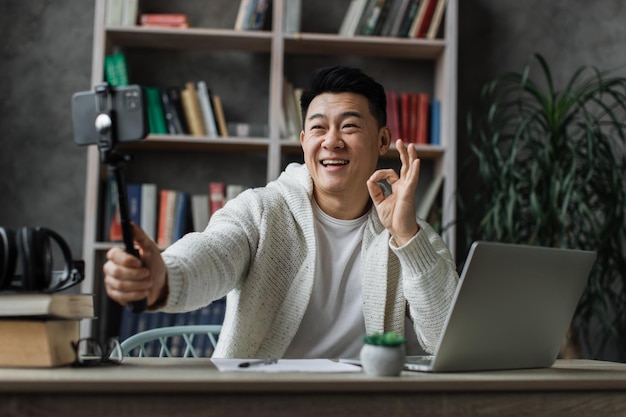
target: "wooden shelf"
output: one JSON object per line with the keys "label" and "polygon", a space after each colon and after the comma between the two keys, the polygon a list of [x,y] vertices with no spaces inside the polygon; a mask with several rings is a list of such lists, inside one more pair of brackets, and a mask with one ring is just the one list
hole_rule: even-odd
{"label": "wooden shelf", "polygon": [[142,150],[183,151],[205,151],[203,152],[218,151],[241,152],[243,151],[267,152],[270,140],[267,138],[220,138],[198,137],[183,135],[151,135],[142,141],[123,144],[119,147],[123,149]]}
{"label": "wooden shelf", "polygon": [[344,37],[332,34],[302,34],[284,35],[285,53],[301,54],[350,55],[387,58],[418,59],[426,59],[433,60],[441,55],[445,48],[445,40],[432,40],[397,38],[366,36]]}
{"label": "wooden shelf", "polygon": [[267,53],[271,52],[272,36],[271,32],[253,31],[240,31],[221,29],[189,28],[185,29],[144,27],[108,27],[106,31],[107,43],[116,47],[139,48],[174,49],[178,50],[185,49],[210,51],[215,50],[254,52],[263,52]]}

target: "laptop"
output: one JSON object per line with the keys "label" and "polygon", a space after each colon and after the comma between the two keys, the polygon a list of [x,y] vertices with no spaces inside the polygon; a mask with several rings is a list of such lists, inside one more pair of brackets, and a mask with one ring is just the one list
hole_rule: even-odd
{"label": "laptop", "polygon": [[596,252],[586,251],[477,241],[471,247],[434,356],[407,356],[406,370],[433,372],[449,372],[541,368],[553,366],[568,328],[583,292],[596,257]]}

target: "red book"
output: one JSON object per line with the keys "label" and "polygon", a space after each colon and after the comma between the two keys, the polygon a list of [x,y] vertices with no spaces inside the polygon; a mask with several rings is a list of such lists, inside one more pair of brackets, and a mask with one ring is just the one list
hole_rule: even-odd
{"label": "red book", "polygon": [[209,187],[209,191],[210,215],[212,216],[218,209],[222,208],[225,203],[225,184],[222,182],[210,182]]}
{"label": "red book", "polygon": [[391,139],[393,144],[396,140],[401,137],[400,130],[399,116],[398,105],[398,95],[396,91],[386,90],[387,108],[387,125],[391,132]]}
{"label": "red book", "polygon": [[409,129],[410,143],[417,143],[418,127],[418,93],[410,93],[410,116]]}
{"label": "red book", "polygon": [[418,29],[416,33],[416,37],[420,38],[424,38],[430,26],[438,1],[444,1],[442,0],[423,0],[428,2],[424,14],[423,18]]}
{"label": "red book", "polygon": [[187,20],[187,16],[184,14],[165,13],[153,14],[141,14],[140,19],[140,24],[143,25],[155,24],[170,25],[177,25],[188,24]]}
{"label": "red book", "polygon": [[175,190],[161,190],[159,198],[160,199],[159,208],[159,216],[157,238],[157,242],[160,247],[167,247],[173,243],[173,234],[177,193]]}
{"label": "red book", "polygon": [[429,95],[426,93],[417,93],[417,125],[416,144],[428,144],[428,139],[429,111],[429,103],[430,105]]}
{"label": "red book", "polygon": [[406,143],[410,143],[410,131],[409,133],[411,116],[410,109],[410,93],[406,92],[400,92],[400,109],[401,113],[400,120],[401,125],[400,128],[401,135],[402,140]]}

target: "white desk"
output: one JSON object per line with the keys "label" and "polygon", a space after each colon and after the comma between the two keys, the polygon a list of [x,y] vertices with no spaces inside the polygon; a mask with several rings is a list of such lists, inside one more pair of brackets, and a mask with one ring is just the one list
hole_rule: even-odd
{"label": "white desk", "polygon": [[404,372],[401,377],[371,377],[364,374],[320,374],[221,373],[216,370],[209,359],[128,359],[122,366],[90,368],[24,369],[0,369],[0,417],[55,416],[118,416],[148,417],[169,416],[295,416],[299,417],[320,416],[464,416],[474,415],[493,416],[626,416],[626,364],[590,361],[558,361],[554,367],[547,369],[446,374],[431,374]]}

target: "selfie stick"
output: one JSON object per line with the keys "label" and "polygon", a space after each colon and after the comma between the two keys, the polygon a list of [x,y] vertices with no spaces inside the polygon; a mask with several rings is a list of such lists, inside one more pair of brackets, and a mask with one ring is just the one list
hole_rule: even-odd
{"label": "selfie stick", "polygon": [[[109,83],[102,83],[95,86],[96,113],[95,126],[99,136],[98,146],[101,162],[108,165],[111,172],[114,176],[117,186],[118,203],[123,239],[126,252],[140,259],[139,251],[134,247],[128,204],[126,185],[122,167],[124,163],[130,161],[130,156],[116,152],[114,132],[116,133],[114,115],[111,111],[111,93]],[[130,307],[133,312],[139,313],[145,310],[147,305],[147,299],[131,302]]]}

